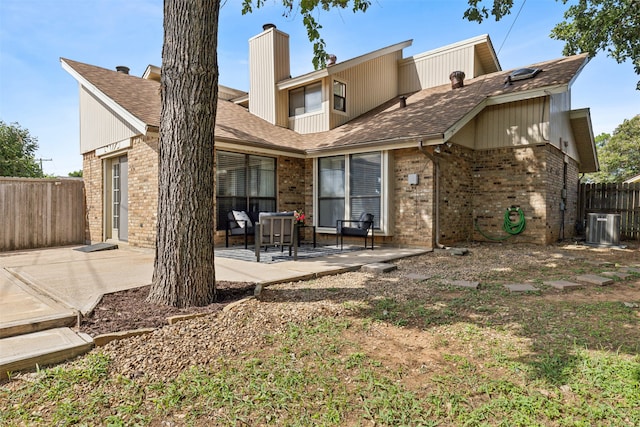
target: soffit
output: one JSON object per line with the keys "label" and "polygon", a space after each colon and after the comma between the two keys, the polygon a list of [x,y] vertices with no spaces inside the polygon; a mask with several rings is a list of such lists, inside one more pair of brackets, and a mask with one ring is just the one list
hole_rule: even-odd
{"label": "soffit", "polygon": [[593,133],[589,109],[581,109],[570,111],[570,122],[579,158],[579,173],[597,172],[599,169],[597,154]]}

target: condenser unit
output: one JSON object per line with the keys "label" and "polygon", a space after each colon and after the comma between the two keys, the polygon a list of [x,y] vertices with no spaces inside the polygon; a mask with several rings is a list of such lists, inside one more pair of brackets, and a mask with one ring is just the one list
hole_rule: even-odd
{"label": "condenser unit", "polygon": [[619,245],[620,239],[620,232],[621,214],[589,213],[586,232],[587,240],[587,244],[607,246]]}

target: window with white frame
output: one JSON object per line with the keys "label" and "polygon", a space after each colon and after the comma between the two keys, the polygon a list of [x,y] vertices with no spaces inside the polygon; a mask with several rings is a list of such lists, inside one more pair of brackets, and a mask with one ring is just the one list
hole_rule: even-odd
{"label": "window with white frame", "polygon": [[338,81],[333,81],[333,106],[334,110],[340,111],[342,112],[346,112],[346,84]]}
{"label": "window with white frame", "polygon": [[216,176],[216,182],[217,192],[216,196],[217,224],[217,229],[226,229],[227,213],[232,210],[242,210],[250,212],[272,212],[276,210],[276,158],[222,151],[217,151]]}
{"label": "window with white frame", "polygon": [[347,219],[357,220],[362,212],[374,214],[374,226],[380,229],[382,210],[382,195],[383,157],[381,152],[365,153],[318,158],[317,178],[318,188],[317,197],[318,227],[336,227],[336,220]]}
{"label": "window with white frame", "polygon": [[322,89],[321,82],[317,82],[309,85],[294,89],[289,92],[289,117],[320,111],[322,108]]}

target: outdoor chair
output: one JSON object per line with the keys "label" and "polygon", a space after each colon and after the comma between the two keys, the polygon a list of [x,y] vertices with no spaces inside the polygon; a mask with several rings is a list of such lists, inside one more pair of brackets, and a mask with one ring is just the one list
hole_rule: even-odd
{"label": "outdoor chair", "polygon": [[[370,230],[371,232],[371,249],[374,250],[374,218],[373,214],[363,212],[360,216],[358,220],[337,220],[336,231],[336,246],[338,245],[338,236],[340,240],[340,249],[343,250],[343,240],[344,236],[364,237],[364,241],[365,249],[367,249],[367,243]],[[345,223],[349,226],[344,226]]]}
{"label": "outdoor chair", "polygon": [[229,236],[244,236],[244,241],[245,249],[248,249],[248,236],[254,236],[254,225],[256,221],[249,216],[245,211],[237,211],[233,210],[228,212],[227,217],[227,224],[225,236],[225,243],[226,247],[229,247]]}
{"label": "outdoor chair", "polygon": [[263,246],[266,252],[269,246],[279,246],[283,252],[285,246],[289,246],[289,256],[293,255],[294,260],[297,260],[297,233],[296,220],[293,212],[282,212],[266,213],[264,212],[259,214],[259,220],[255,225],[255,250],[256,260],[260,262],[260,252]]}

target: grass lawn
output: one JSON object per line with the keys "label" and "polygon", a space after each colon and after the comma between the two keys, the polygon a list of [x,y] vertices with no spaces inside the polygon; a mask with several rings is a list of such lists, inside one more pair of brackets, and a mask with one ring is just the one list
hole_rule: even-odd
{"label": "grass lawn", "polygon": [[[599,266],[571,258],[566,265],[509,269],[494,268],[473,272],[482,285],[478,290],[451,287],[445,279],[463,275],[441,267],[455,261],[430,256],[399,263],[399,274],[381,277],[359,272],[266,288],[264,297],[248,302],[244,328],[251,327],[248,320],[275,304],[318,304],[319,309],[294,321],[286,321],[278,331],[267,331],[257,345],[238,350],[233,356],[215,357],[207,363],[191,364],[177,374],[161,379],[148,375],[126,375],[115,364],[113,352],[100,349],[69,363],[0,385],[0,425],[150,425],[253,426],[272,425],[303,426],[640,426],[640,310],[623,302],[640,295],[640,275],[635,274],[610,286],[561,292],[544,286],[542,280],[603,271]],[[522,281],[526,276],[541,289],[539,293],[511,294],[502,285]],[[402,271],[419,271],[421,262],[439,265],[426,280],[408,280]],[[118,344],[118,352],[134,351],[144,343],[144,338]],[[166,347],[184,345],[177,333],[163,337]]]}

